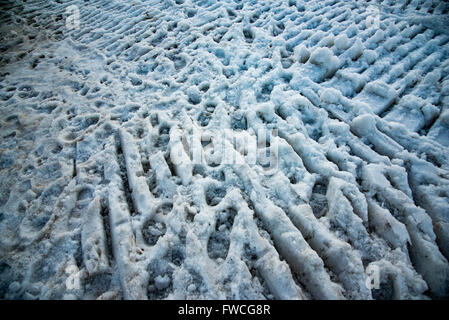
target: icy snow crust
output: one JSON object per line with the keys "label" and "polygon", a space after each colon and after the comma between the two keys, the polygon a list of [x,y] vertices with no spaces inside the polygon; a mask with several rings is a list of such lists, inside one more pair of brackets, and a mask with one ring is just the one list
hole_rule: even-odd
{"label": "icy snow crust", "polygon": [[[1,12],[0,103],[0,298],[47,299],[416,299],[449,298],[449,36],[447,32],[448,5],[442,1],[224,1],[204,0],[124,1],[1,1],[9,10]],[[238,146],[221,134],[225,129],[254,142],[260,129],[277,129],[269,143],[278,145],[277,169],[267,174],[262,163],[248,161],[252,151]],[[65,9],[72,4],[80,9],[81,29],[68,30]],[[368,290],[365,269],[380,269],[380,289]],[[219,162],[223,153],[240,161],[237,165]],[[205,158],[194,159],[200,150]]]}

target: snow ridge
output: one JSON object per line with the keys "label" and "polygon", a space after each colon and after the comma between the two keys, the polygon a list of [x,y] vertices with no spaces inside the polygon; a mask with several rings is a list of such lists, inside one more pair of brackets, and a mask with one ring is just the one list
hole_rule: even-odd
{"label": "snow ridge", "polygon": [[[436,299],[449,297],[449,35],[445,27],[449,5],[442,1],[334,1],[300,1],[134,0],[58,1],[2,1],[8,9],[1,14],[0,111],[0,298],[41,299]],[[66,9],[71,5],[79,9],[80,29],[68,29]],[[367,270],[379,270],[379,287],[369,288]]]}

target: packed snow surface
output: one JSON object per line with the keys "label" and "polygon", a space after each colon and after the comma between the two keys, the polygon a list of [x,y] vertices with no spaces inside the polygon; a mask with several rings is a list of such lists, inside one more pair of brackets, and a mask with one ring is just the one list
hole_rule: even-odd
{"label": "packed snow surface", "polygon": [[447,2],[420,0],[379,1],[293,0],[244,1],[191,0],[1,1],[0,23],[0,298],[13,299],[433,299],[449,298],[449,18]]}

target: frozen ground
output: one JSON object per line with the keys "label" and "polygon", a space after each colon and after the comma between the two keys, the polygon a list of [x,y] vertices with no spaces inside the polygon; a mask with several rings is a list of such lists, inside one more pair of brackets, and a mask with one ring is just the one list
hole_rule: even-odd
{"label": "frozen ground", "polygon": [[[396,1],[258,1],[172,0],[150,1],[3,1],[0,25],[0,297],[10,299],[123,299],[408,299],[447,298],[449,294],[449,60],[448,5],[445,1],[404,0]],[[80,29],[69,29],[67,6],[76,5],[80,14]],[[378,271],[380,286],[368,290],[366,269]],[[259,146],[257,162],[250,146],[268,132],[267,150]],[[263,161],[267,151],[275,168]],[[236,161],[222,161],[225,155]]]}

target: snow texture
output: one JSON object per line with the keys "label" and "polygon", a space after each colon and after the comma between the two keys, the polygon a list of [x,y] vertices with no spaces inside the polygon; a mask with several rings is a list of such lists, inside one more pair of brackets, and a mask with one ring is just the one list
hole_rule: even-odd
{"label": "snow texture", "polygon": [[[394,1],[279,0],[255,1],[179,0],[3,1],[0,22],[0,299],[436,299],[449,298],[449,63],[448,2],[432,0]],[[381,286],[371,289],[367,269],[378,268]],[[80,28],[71,28],[67,22],[74,8],[79,10]],[[268,144],[255,151],[265,133],[270,131]]]}

